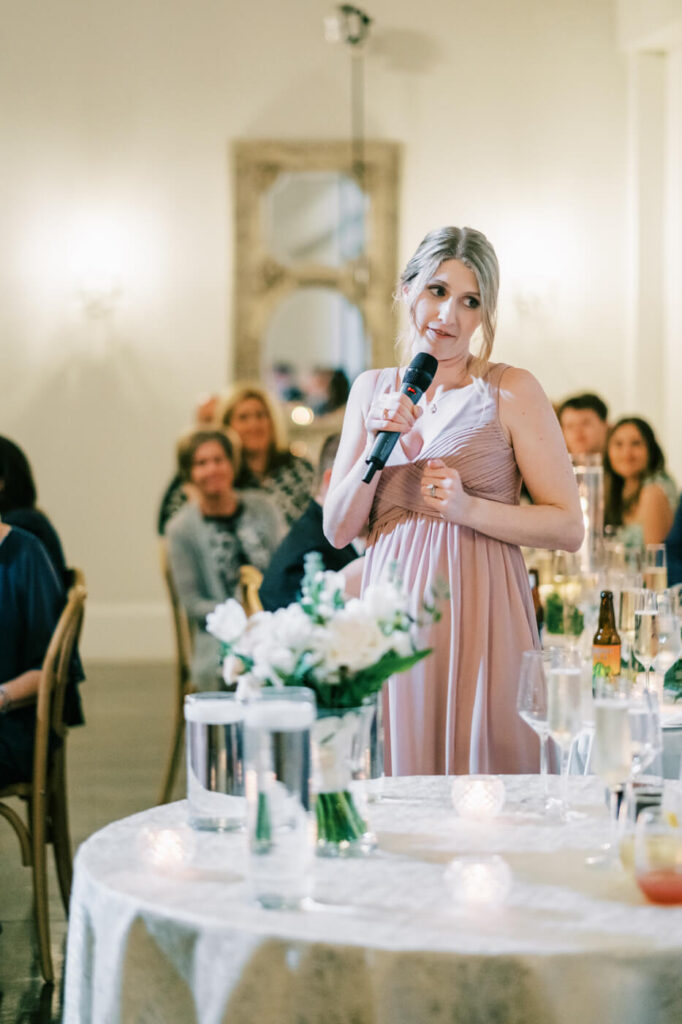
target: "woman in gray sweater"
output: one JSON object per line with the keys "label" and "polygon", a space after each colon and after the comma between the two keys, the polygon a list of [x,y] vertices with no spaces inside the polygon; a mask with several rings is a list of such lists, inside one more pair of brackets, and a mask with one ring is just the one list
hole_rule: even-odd
{"label": "woman in gray sweater", "polygon": [[166,531],[170,564],[180,601],[188,615],[193,632],[192,680],[199,690],[215,690],[221,688],[220,644],[206,631],[206,616],[218,604],[236,595],[241,565],[251,564],[264,571],[285,530],[283,517],[269,498],[260,492],[233,489],[238,463],[233,443],[224,432],[210,430],[195,432],[181,443],[178,452],[178,469],[183,481],[190,484],[194,499],[189,501],[171,518]]}

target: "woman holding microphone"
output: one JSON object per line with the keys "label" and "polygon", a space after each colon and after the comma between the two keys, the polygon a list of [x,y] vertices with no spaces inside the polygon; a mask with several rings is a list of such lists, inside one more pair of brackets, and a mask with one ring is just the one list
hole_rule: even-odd
{"label": "woman holding microphone", "polygon": [[[387,684],[386,759],[392,774],[514,773],[538,771],[538,739],[516,714],[516,693],[521,651],[539,646],[534,611],[520,545],[575,551],[582,541],[583,527],[575,480],[556,415],[540,386],[530,372],[490,361],[494,337],[499,274],[496,254],[484,234],[468,228],[445,227],[427,234],[400,277],[400,295],[409,311],[409,358],[422,351],[438,360],[434,378],[416,405],[401,389],[405,367],[366,371],[353,383],[325,509],[325,532],[334,545],[344,546],[370,522],[363,584],[375,583],[397,565],[417,615],[424,599],[446,585],[450,598],[422,644],[433,649],[431,656]],[[363,481],[377,432],[395,431],[400,437],[384,469],[367,482]],[[522,478],[534,500],[531,506],[518,505]],[[471,347],[476,334],[483,336],[477,354]]]}

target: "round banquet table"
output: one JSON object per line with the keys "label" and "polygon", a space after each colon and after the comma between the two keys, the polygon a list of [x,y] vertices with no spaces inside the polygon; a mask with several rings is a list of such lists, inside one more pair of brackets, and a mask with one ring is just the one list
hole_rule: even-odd
{"label": "round banquet table", "polygon": [[[244,834],[195,833],[187,827],[185,802],[155,808],[109,825],[82,844],[76,859],[68,938],[63,1020],[67,1024],[154,1022],[186,1024],[556,1024],[678,1024],[682,1019],[682,908],[649,905],[619,863],[594,866],[585,860],[609,834],[603,788],[594,777],[570,777],[571,804],[585,816],[565,824],[532,812],[542,784],[537,776],[506,776],[507,801],[501,815],[485,823],[458,818],[450,803],[450,780],[439,776],[385,779],[383,800],[369,805],[370,821],[380,843],[375,855],[362,859],[315,859],[313,905],[298,912],[265,910],[252,902],[246,877],[246,842]],[[511,869],[512,884],[507,898],[482,905],[455,903],[444,877],[447,864],[457,856],[500,854]],[[163,855],[170,835],[172,857]]]}

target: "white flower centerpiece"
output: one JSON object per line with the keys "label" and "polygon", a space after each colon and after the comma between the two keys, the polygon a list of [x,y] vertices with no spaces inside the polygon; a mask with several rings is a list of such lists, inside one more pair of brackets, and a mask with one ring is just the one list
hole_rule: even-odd
{"label": "white flower centerpiece", "polygon": [[357,742],[355,722],[388,677],[406,671],[431,652],[417,647],[416,630],[422,624],[440,618],[435,603],[424,602],[420,619],[408,611],[408,598],[395,573],[381,585],[368,587],[362,598],[347,598],[343,574],[325,571],[319,553],[307,554],[300,600],[274,612],[260,612],[248,618],[237,600],[228,600],[207,617],[207,630],[223,643],[223,675],[227,685],[237,684],[237,695],[247,700],[257,695],[263,686],[306,686],[315,692],[319,716],[313,734],[314,779],[319,852],[335,854],[347,852],[367,833],[366,824],[358,811],[349,788],[353,742]]}

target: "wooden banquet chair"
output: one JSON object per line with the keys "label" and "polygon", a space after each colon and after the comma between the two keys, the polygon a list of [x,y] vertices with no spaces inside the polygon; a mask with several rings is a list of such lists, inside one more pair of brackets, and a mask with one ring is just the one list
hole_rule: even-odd
{"label": "wooden banquet chair", "polygon": [[240,594],[240,601],[246,613],[249,617],[257,612],[262,611],[263,607],[259,595],[259,589],[263,579],[263,575],[255,566],[248,564],[240,566],[239,592]]}
{"label": "wooden banquet chair", "polygon": [[[83,573],[74,568],[66,603],[51,638],[41,670],[37,697],[32,781],[17,783],[0,788],[0,814],[13,826],[19,840],[23,865],[32,867],[34,904],[41,971],[46,982],[53,982],[54,976],[50,947],[47,877],[46,844],[52,843],[61,896],[65,911],[68,917],[72,878],[72,854],[69,830],[66,782],[66,741],[68,728],[63,721],[63,708],[72,652],[79,638],[83,620],[86,589]],[[26,821],[4,800],[17,796],[26,801]]]}
{"label": "wooden banquet chair", "polygon": [[171,605],[174,632],[175,650],[175,662],[174,718],[171,745],[158,804],[164,804],[170,801],[181,757],[185,726],[184,713],[184,701],[186,695],[196,691],[191,678],[191,661],[192,651],[191,630],[188,617],[179,599],[168,556],[166,540],[162,539],[160,543],[160,556],[162,573]]}

